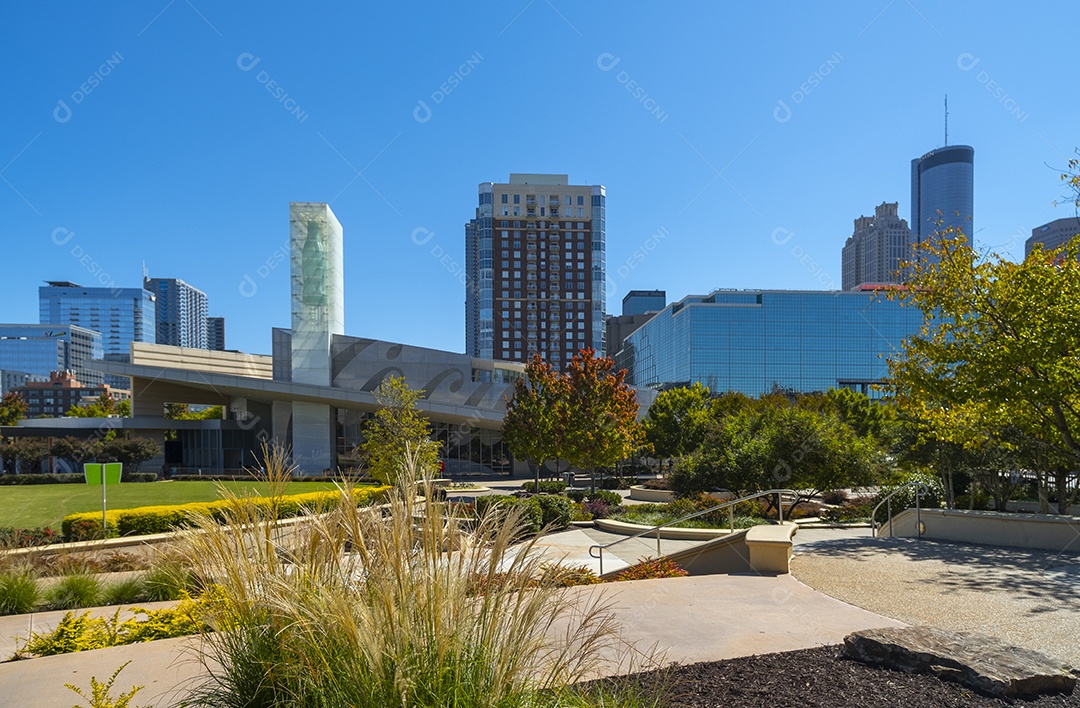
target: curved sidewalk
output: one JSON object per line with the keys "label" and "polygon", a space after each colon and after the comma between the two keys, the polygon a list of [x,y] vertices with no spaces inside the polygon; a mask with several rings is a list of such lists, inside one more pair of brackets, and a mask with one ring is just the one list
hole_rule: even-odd
{"label": "curved sidewalk", "polygon": [[[624,638],[644,653],[654,646],[667,662],[691,663],[839,643],[846,634],[859,629],[901,624],[815,592],[789,575],[718,575],[624,582],[569,588],[567,594],[585,596],[595,592],[609,603],[622,627]],[[202,667],[193,659],[192,648],[198,645],[198,638],[185,638],[0,664],[0,685],[4,686],[4,705],[37,706],[71,705],[77,697],[63,686],[65,682],[88,688],[91,675],[102,681],[127,660],[132,662],[117,680],[117,688],[127,689],[134,684],[146,684],[134,702],[139,705],[166,705],[177,698],[176,689],[203,675]],[[622,651],[611,657],[605,673],[618,673],[633,652]]]}

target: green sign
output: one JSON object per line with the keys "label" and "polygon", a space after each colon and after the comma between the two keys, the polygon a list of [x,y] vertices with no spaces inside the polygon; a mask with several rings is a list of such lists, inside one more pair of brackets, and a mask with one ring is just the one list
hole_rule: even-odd
{"label": "green sign", "polygon": [[102,485],[102,473],[104,472],[106,485],[120,484],[122,473],[122,463],[115,462],[113,463],[84,463],[84,472],[87,485]]}

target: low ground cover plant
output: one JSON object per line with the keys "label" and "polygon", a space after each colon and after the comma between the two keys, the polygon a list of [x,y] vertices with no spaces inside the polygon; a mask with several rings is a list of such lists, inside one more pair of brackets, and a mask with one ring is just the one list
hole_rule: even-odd
{"label": "low ground cover plant", "polygon": [[651,560],[645,560],[618,573],[614,579],[618,581],[641,580],[662,578],[685,577],[690,573],[671,560],[662,558]]}
{"label": "low ground cover plant", "polygon": [[120,609],[110,617],[92,617],[89,612],[77,613],[68,611],[52,632],[34,633],[19,650],[18,655],[22,658],[29,656],[45,656],[91,650],[200,633],[207,629],[202,617],[210,603],[215,601],[209,593],[206,599],[183,601],[175,607],[156,610],[133,608],[134,617],[123,621],[119,619]]}

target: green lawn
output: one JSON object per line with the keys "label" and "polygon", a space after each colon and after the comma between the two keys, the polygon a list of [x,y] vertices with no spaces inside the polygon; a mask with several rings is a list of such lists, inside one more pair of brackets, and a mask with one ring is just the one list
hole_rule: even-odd
{"label": "green lawn", "polygon": [[[59,532],[62,518],[71,513],[101,510],[101,487],[82,484],[51,484],[47,485],[0,486],[0,525],[21,528],[48,526]],[[107,487],[107,509],[120,509],[151,505],[166,505],[219,499],[222,485],[239,494],[250,489],[262,494],[267,490],[267,483],[255,482],[168,481],[170,482],[130,483]],[[296,494],[334,489],[332,482],[292,482],[287,484],[286,494]]]}

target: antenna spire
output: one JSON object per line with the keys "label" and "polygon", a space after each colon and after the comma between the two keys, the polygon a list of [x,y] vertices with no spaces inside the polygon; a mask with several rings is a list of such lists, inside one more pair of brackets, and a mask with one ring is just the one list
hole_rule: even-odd
{"label": "antenna spire", "polygon": [[948,144],[948,106],[947,95],[946,93],[944,102],[945,112],[945,146],[949,145]]}

